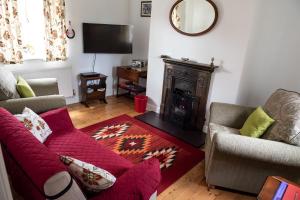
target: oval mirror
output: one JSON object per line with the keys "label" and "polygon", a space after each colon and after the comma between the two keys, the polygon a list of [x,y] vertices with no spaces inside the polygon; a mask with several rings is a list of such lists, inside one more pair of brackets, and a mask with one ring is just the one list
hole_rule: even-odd
{"label": "oval mirror", "polygon": [[196,36],[204,34],[210,31],[215,25],[217,21],[218,17],[218,13],[216,5],[210,0],[178,0],[173,6],[170,12],[170,22],[174,29],[180,33],[186,35],[192,36]]}

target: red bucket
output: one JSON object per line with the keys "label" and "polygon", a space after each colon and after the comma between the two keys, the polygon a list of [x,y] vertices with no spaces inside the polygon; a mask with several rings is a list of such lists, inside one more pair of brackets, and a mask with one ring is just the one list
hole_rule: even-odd
{"label": "red bucket", "polygon": [[136,95],[135,98],[135,111],[139,113],[144,113],[146,110],[147,103],[148,97],[143,95]]}

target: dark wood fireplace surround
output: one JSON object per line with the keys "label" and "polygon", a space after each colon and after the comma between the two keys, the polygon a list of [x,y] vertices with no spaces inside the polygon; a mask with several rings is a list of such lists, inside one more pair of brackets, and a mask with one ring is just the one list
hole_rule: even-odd
{"label": "dark wood fireplace surround", "polygon": [[197,101],[193,102],[191,113],[191,116],[185,126],[187,128],[193,129],[202,130],[205,122],[205,117],[207,101],[210,85],[211,80],[211,76],[214,71],[216,67],[212,64],[202,64],[194,62],[183,61],[174,59],[164,59],[165,65],[164,79],[162,99],[161,103],[160,112],[162,118],[166,120],[172,118],[172,113],[170,110],[172,105],[173,97],[172,99],[174,90],[179,89],[187,92],[193,97],[197,99]]}
{"label": "dark wood fireplace surround", "polygon": [[169,59],[164,59],[165,66],[162,98],[160,110],[160,115],[153,112],[148,112],[142,115],[135,117],[138,119],[170,134],[196,147],[202,146],[205,142],[205,135],[202,131],[205,121],[205,117],[207,101],[212,74],[217,67],[213,63],[213,58],[211,64],[204,64],[167,58]]}

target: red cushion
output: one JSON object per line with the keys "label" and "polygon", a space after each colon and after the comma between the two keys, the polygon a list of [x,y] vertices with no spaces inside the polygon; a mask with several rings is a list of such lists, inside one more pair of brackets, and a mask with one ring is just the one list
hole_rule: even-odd
{"label": "red cushion", "polygon": [[49,111],[40,115],[46,122],[49,126],[53,132],[53,133],[58,132],[64,132],[73,131],[74,127],[69,115],[66,107],[62,108],[61,108]]}
{"label": "red cushion", "polygon": [[[14,116],[7,111],[0,107],[0,142],[3,144],[5,151],[9,153],[5,156],[10,158],[11,162],[8,162],[9,165],[7,167],[9,173],[18,176],[10,169],[14,169],[17,167],[19,171],[22,171],[26,177],[30,178],[31,183],[35,187],[27,187],[27,185],[20,185],[20,186],[31,190],[34,188],[43,194],[43,186],[47,179],[57,173],[65,170],[65,166],[59,161],[59,157],[55,154],[49,151],[47,147],[42,144],[26,129],[22,123],[17,120]],[[18,182],[14,182],[14,184],[23,184],[22,179]],[[36,191],[27,190],[26,193],[36,193]],[[18,179],[23,177],[15,177],[12,179]],[[17,166],[10,166],[15,165]]]}

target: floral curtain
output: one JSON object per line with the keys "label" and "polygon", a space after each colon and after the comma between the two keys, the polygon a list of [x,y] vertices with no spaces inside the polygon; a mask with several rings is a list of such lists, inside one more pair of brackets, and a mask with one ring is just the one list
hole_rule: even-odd
{"label": "floral curtain", "polygon": [[44,0],[44,6],[45,24],[46,32],[45,36],[46,44],[46,60],[49,61],[53,61],[66,60],[66,42],[67,44],[66,36],[65,7],[65,1],[63,0]]}
{"label": "floral curtain", "polygon": [[22,46],[21,31],[19,18],[18,13],[18,0],[0,0],[0,63],[8,64],[23,63]]}

